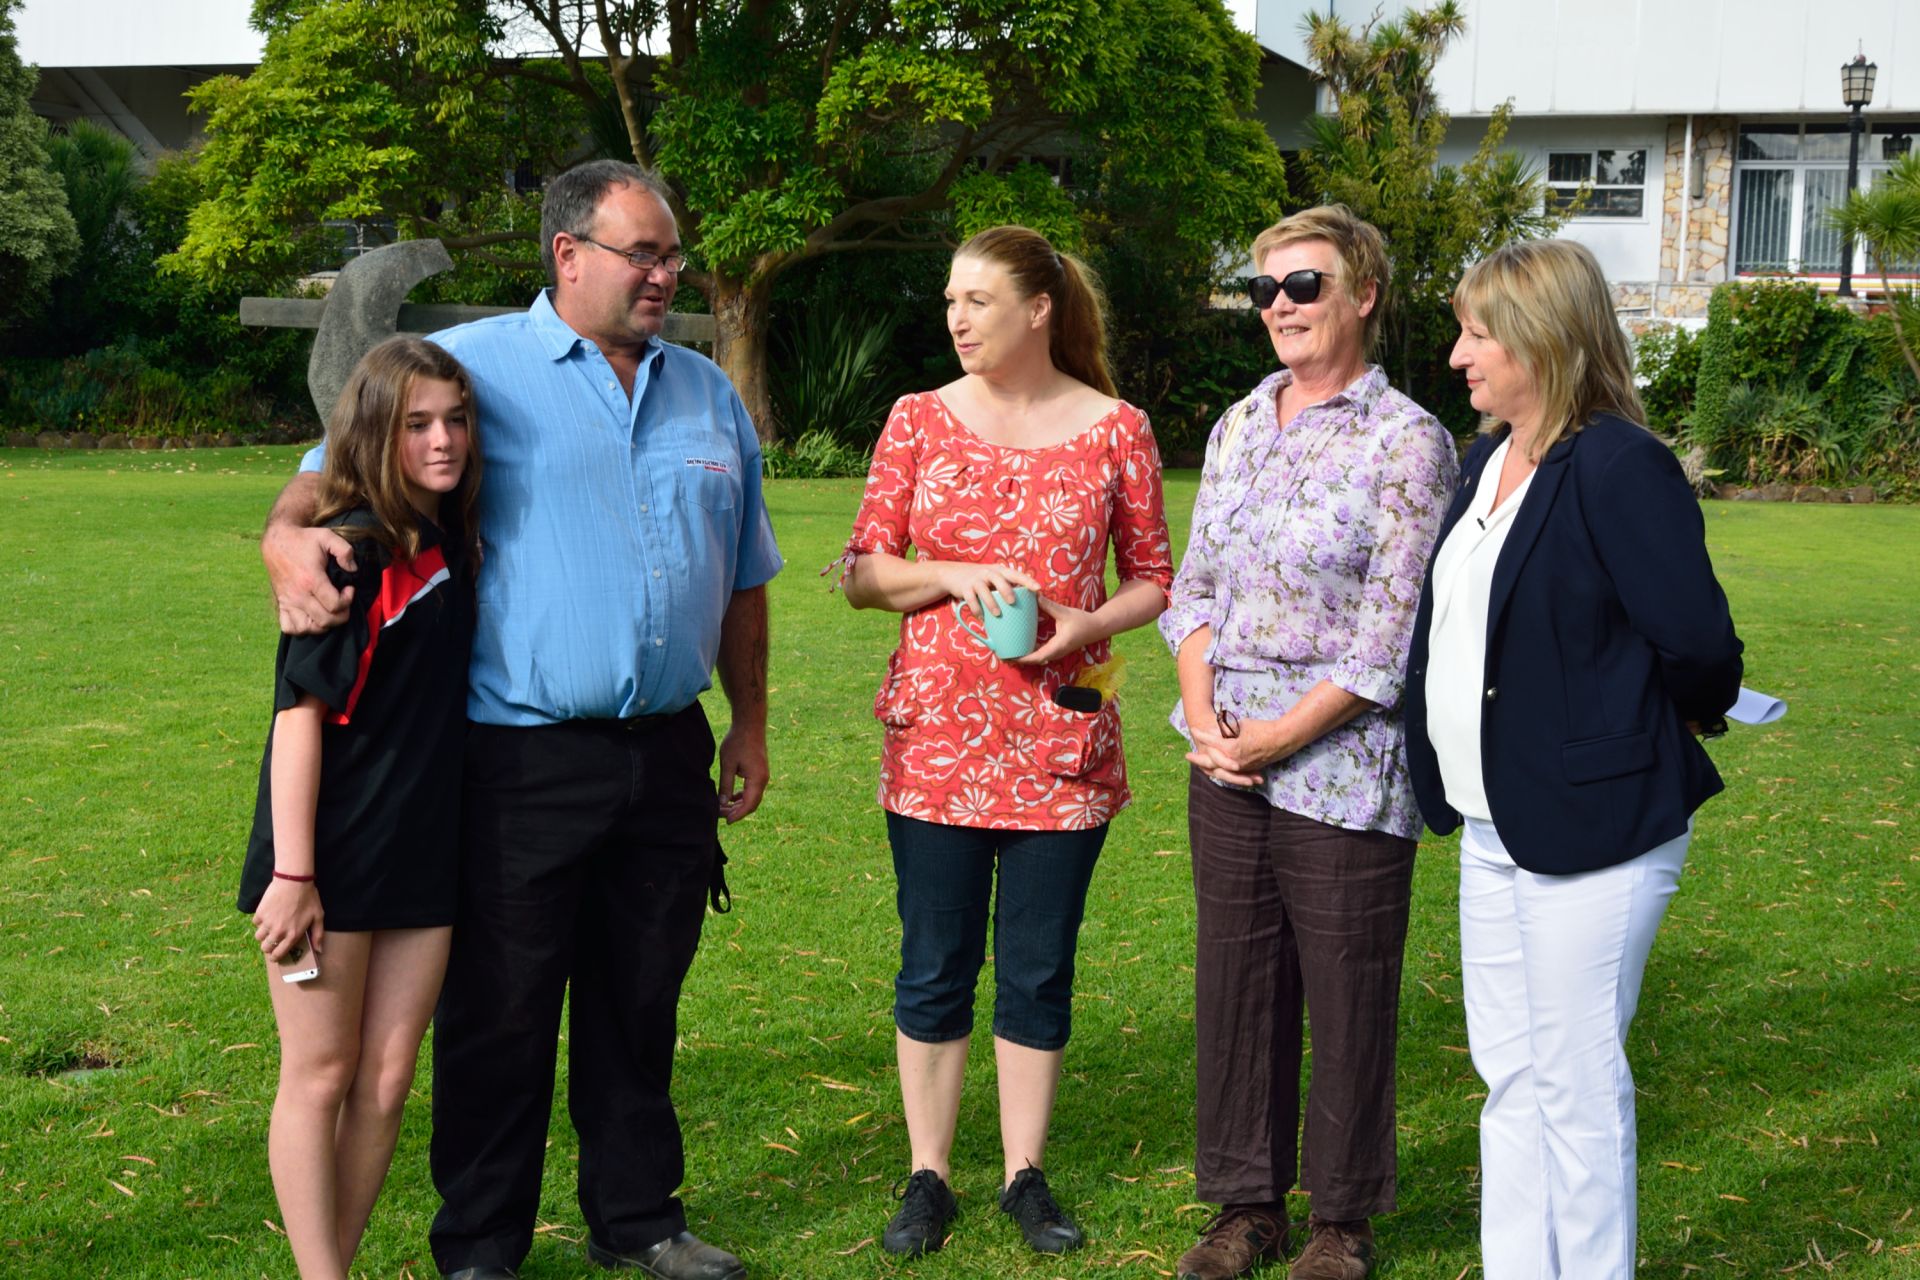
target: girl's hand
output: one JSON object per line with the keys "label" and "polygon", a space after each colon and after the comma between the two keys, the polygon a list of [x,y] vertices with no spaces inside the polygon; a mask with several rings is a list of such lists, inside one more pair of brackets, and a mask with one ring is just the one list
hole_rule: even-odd
{"label": "girl's hand", "polygon": [[939,562],[940,585],[953,599],[968,605],[983,619],[989,612],[996,617],[1000,614],[1002,602],[1011,603],[1014,597],[1014,586],[1023,586],[1039,597],[1039,585],[1031,576],[1016,567],[1002,564],[986,565],[952,561]]}
{"label": "girl's hand", "polygon": [[1055,623],[1054,633],[1045,643],[1027,655],[1013,660],[1017,663],[1037,665],[1047,663],[1075,652],[1106,637],[1099,629],[1092,613],[1053,601],[1036,593],[1039,606]]}
{"label": "girl's hand", "polygon": [[253,916],[256,925],[255,936],[268,960],[279,963],[292,947],[310,935],[315,953],[323,950],[323,909],[314,883],[289,881],[275,878],[270,884]]}

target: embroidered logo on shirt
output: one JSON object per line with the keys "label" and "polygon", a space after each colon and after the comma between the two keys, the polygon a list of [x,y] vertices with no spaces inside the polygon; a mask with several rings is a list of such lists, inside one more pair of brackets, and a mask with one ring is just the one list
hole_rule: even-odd
{"label": "embroidered logo on shirt", "polygon": [[685,459],[685,465],[692,467],[699,467],[705,470],[722,474],[732,474],[733,468],[723,460],[690,456]]}

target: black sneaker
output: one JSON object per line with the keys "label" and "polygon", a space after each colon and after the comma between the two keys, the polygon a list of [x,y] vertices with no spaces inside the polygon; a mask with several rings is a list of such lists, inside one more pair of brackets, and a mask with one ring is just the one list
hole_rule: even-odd
{"label": "black sneaker", "polygon": [[939,1249],[944,1244],[949,1224],[959,1216],[959,1206],[947,1184],[932,1169],[920,1169],[896,1186],[894,1195],[903,1203],[887,1225],[882,1237],[882,1248],[889,1253],[913,1258]]}
{"label": "black sneaker", "polygon": [[1080,1246],[1085,1238],[1076,1224],[1066,1216],[1052,1196],[1043,1172],[1029,1163],[1002,1192],[999,1198],[999,1208],[1017,1222],[1028,1244],[1035,1251],[1052,1254],[1064,1253]]}

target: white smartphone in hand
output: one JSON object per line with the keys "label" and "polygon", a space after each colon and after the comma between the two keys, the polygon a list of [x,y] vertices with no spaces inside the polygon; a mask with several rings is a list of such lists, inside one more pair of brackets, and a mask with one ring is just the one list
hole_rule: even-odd
{"label": "white smartphone in hand", "polygon": [[310,930],[304,936],[302,941],[293,945],[278,962],[284,970],[280,976],[282,981],[288,983],[299,983],[317,979],[320,974],[318,954],[313,949]]}

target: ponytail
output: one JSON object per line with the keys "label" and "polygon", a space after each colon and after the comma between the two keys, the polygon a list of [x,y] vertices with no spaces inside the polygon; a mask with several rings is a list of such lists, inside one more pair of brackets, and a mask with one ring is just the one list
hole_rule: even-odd
{"label": "ponytail", "polygon": [[1046,294],[1053,300],[1050,327],[1050,358],[1056,368],[1108,396],[1117,396],[1107,357],[1106,300],[1096,273],[1075,255],[1058,252],[1044,236],[1024,226],[1007,225],[982,230],[963,243],[953,256],[979,258],[1004,267],[1024,297]]}

